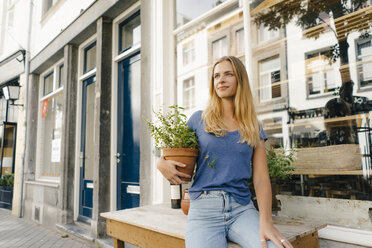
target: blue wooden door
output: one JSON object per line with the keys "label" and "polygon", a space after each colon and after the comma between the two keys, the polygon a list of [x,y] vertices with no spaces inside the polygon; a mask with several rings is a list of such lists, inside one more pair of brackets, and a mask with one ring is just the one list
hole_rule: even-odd
{"label": "blue wooden door", "polygon": [[81,135],[80,158],[80,178],[79,211],[79,215],[78,220],[90,223],[92,215],[93,205],[93,191],[94,187],[93,180],[93,170],[94,148],[93,132],[94,120],[95,87],[95,76],[94,76],[84,81],[82,87],[82,98]]}
{"label": "blue wooden door", "polygon": [[122,61],[118,65],[118,95],[117,150],[117,176],[118,174],[117,181],[117,209],[124,209],[138,207],[140,199],[139,182],[140,145],[140,72],[140,53],[138,53]]}

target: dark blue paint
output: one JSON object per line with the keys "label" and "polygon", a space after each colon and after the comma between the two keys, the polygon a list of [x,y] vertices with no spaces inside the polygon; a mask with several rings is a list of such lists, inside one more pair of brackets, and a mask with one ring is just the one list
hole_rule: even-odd
{"label": "dark blue paint", "polygon": [[118,124],[117,145],[120,161],[117,167],[118,182],[117,189],[118,193],[117,197],[117,208],[120,209],[130,208],[139,206],[139,194],[126,193],[126,187],[129,185],[139,186],[139,174],[140,152],[140,96],[140,53],[137,53],[132,56],[119,63],[118,67]]}
{"label": "dark blue paint", "polygon": [[[79,209],[79,220],[90,223],[89,219],[92,217],[93,199],[93,189],[87,187],[87,183],[93,183],[93,180],[85,180],[85,159],[83,159],[82,165],[80,168],[80,186]],[[83,157],[85,157],[85,147],[86,129],[85,131],[86,123],[86,112],[87,90],[87,86],[95,82],[95,75],[94,77],[89,78],[83,82],[82,89],[82,109],[81,132],[81,145],[80,150],[83,154]]]}

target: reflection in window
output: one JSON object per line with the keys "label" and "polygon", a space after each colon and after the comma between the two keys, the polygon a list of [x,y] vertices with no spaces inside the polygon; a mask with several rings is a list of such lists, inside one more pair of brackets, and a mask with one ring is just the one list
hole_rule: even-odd
{"label": "reflection in window", "polygon": [[194,77],[193,77],[183,81],[183,107],[186,109],[191,109],[195,107],[195,82]]}
{"label": "reflection in window", "polygon": [[275,57],[277,58],[270,59],[260,62],[260,97],[261,101],[267,101],[272,99],[275,98],[281,97],[280,78],[280,62],[279,57]]}
{"label": "reflection in window", "polygon": [[215,61],[224,56],[228,55],[228,49],[227,38],[226,36],[213,42],[212,43],[212,51],[213,61]]}
{"label": "reflection in window", "polygon": [[59,1],[57,0],[43,0],[43,14],[47,13],[49,10],[50,9]]}
{"label": "reflection in window", "polygon": [[48,94],[53,91],[53,72],[50,73],[45,76],[44,77],[44,85],[43,94],[44,96]]}
{"label": "reflection in window", "polygon": [[309,95],[313,95],[322,94],[335,91],[336,87],[340,82],[339,73],[334,62],[330,65],[329,58],[325,55],[330,52],[328,51],[317,52],[306,54],[306,60],[305,64],[306,68],[306,80],[308,87],[308,91]]}
{"label": "reflection in window", "polygon": [[119,53],[124,51],[140,43],[141,41],[141,33],[140,16],[140,12],[138,12],[129,18],[119,25]]}
{"label": "reflection in window", "polygon": [[269,30],[269,28],[268,27],[264,27],[264,24],[261,24],[258,31],[259,31],[259,43],[268,41],[276,38],[279,37],[279,30]]}
{"label": "reflection in window", "polygon": [[183,65],[187,65],[191,63],[195,60],[195,47],[194,42],[190,42],[192,43],[186,44],[183,48]]}
{"label": "reflection in window", "polygon": [[371,86],[372,86],[372,51],[371,40],[367,40],[369,41],[358,41],[357,44],[357,62],[358,60],[357,66],[358,78],[360,86],[360,87]]}
{"label": "reflection in window", "polygon": [[244,53],[244,30],[243,28],[237,31],[236,32],[236,51],[238,55]]}
{"label": "reflection in window", "polygon": [[275,118],[266,119],[262,121],[264,131],[268,138],[268,140],[264,143],[274,148],[279,148],[280,146],[284,146],[283,142],[282,123],[282,118],[280,117],[273,117]]}
{"label": "reflection in window", "polygon": [[58,88],[62,86],[64,84],[63,81],[64,66],[63,64],[59,66],[59,71],[58,73],[59,77],[58,77],[59,79]]}
{"label": "reflection in window", "polygon": [[60,171],[61,149],[61,136],[63,119],[62,104],[63,98],[61,92],[60,92],[49,98],[42,101],[40,110],[41,116],[39,127],[42,132],[40,132],[39,141],[40,160],[39,173],[40,176],[55,177],[59,177]]}
{"label": "reflection in window", "polygon": [[202,0],[204,1],[196,0],[176,0],[177,24],[176,22],[177,27],[179,27],[198,17],[212,9],[222,3],[226,1],[227,0]]}
{"label": "reflection in window", "polygon": [[94,42],[86,48],[84,50],[84,73],[85,73],[95,68],[96,66],[96,42]]}

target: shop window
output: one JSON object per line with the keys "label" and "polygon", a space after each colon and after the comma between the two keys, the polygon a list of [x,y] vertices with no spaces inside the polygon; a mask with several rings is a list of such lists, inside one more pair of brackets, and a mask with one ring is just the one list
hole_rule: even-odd
{"label": "shop window", "polygon": [[43,96],[47,95],[53,91],[53,83],[54,79],[53,81],[54,72],[53,71],[51,72],[45,76],[44,77],[43,95]]}
{"label": "shop window", "polygon": [[83,69],[84,73],[88,72],[96,68],[96,42],[93,42],[93,43],[84,49],[84,67]]}
{"label": "shop window", "polygon": [[186,109],[191,109],[195,107],[195,82],[194,77],[192,77],[183,81],[183,107]]}
{"label": "shop window", "polygon": [[194,42],[190,42],[190,43],[185,45],[183,48],[183,64],[184,66],[189,64],[193,62],[194,62],[195,58],[195,47]]}
{"label": "shop window", "polygon": [[[36,173],[38,178],[51,179],[55,179],[59,177],[60,173],[62,127],[63,119],[63,110],[62,83],[60,75],[63,73],[63,65],[59,63],[52,67],[52,72],[41,78],[41,85],[48,85],[50,90],[46,97],[45,89],[41,92],[39,100],[39,114],[37,146],[38,155]],[[56,81],[52,79],[56,77]]]}
{"label": "shop window", "polygon": [[236,32],[236,51],[238,55],[243,54],[244,54],[245,50],[244,39],[244,30],[243,28],[237,31]]}
{"label": "shop window", "polygon": [[140,12],[137,12],[132,16],[119,25],[119,53],[123,52],[127,50],[136,45],[140,44],[141,40],[141,29],[140,16]]}
{"label": "shop window", "polygon": [[269,27],[265,27],[264,24],[261,24],[258,31],[259,43],[261,43],[269,41],[278,37],[279,37],[279,30],[269,30]]}
{"label": "shop window", "polygon": [[227,38],[226,36],[224,37],[212,42],[212,51],[213,61],[215,61],[224,56],[228,55],[228,45]]}
{"label": "shop window", "polygon": [[3,142],[4,147],[1,150],[1,165],[0,165],[2,173],[0,174],[2,175],[14,173],[14,152],[15,146],[16,128],[16,124],[12,123],[6,123],[5,121],[5,123],[1,125],[1,135],[5,134],[4,135],[4,144]]}
{"label": "shop window", "polygon": [[341,84],[339,73],[336,67],[336,63],[331,63],[326,55],[330,51],[328,50],[325,51],[309,53],[305,55],[306,59],[305,64],[306,69],[305,74],[306,72],[306,81],[308,88],[308,95],[322,95],[330,92],[334,92],[336,90],[336,86]]}
{"label": "shop window", "polygon": [[357,42],[357,67],[359,86],[362,87],[372,86],[372,49],[371,40],[363,40]]}
{"label": "shop window", "polygon": [[259,63],[260,77],[260,97],[261,101],[267,101],[276,98],[281,97],[280,77],[280,63],[279,56],[275,58],[262,61]]}

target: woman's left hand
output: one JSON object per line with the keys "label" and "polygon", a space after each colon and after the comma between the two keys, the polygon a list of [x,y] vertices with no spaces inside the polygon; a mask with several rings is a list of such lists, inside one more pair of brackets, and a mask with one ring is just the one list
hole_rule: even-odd
{"label": "woman's left hand", "polygon": [[272,223],[260,223],[260,239],[262,247],[263,248],[267,248],[267,241],[269,240],[273,242],[278,248],[293,248],[293,247],[289,241],[278,231]]}

